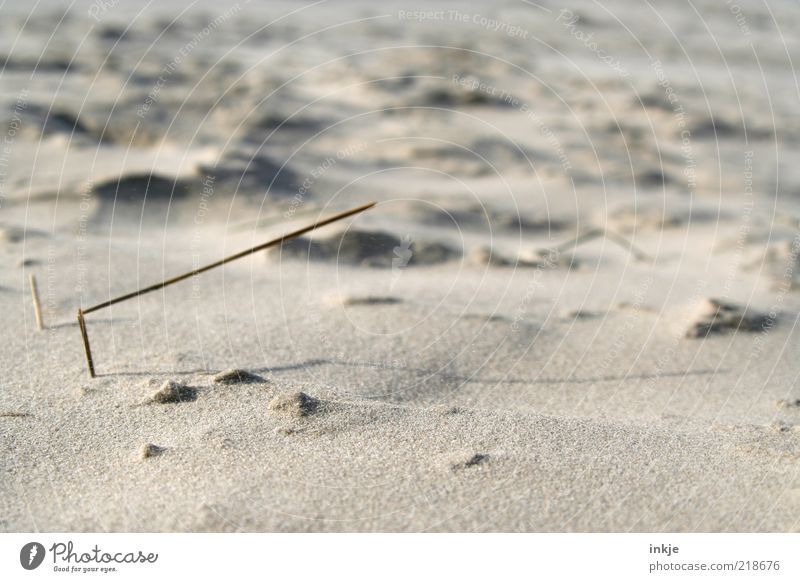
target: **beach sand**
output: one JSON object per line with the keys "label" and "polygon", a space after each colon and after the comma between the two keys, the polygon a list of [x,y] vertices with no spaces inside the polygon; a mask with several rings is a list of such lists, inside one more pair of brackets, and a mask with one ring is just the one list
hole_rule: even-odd
{"label": "beach sand", "polygon": [[[790,2],[733,9],[713,1],[667,6],[613,0],[571,3],[474,2],[467,4],[268,3],[126,6],[8,3],[0,10],[2,127],[0,230],[0,320],[4,330],[0,384],[0,531],[360,531],[800,531],[800,361],[798,357],[800,180],[796,79],[790,55],[797,48],[800,13]],[[85,316],[98,378],[88,378],[76,311],[203,265],[370,200],[376,207],[287,244]],[[37,331],[28,276],[36,276],[46,330]]]}

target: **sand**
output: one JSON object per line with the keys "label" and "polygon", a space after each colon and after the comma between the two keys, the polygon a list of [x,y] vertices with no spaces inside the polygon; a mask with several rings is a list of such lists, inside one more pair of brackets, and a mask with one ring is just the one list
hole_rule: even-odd
{"label": "sand", "polygon": [[[707,0],[688,7],[611,0],[574,3],[568,16],[555,3],[478,2],[420,21],[429,4],[345,2],[307,7],[292,3],[198,3],[181,15],[176,4],[113,6],[88,16],[89,4],[6,2],[0,10],[0,55],[4,150],[0,149],[0,322],[4,328],[0,387],[0,531],[600,531],[800,531],[800,436],[797,255],[800,220],[797,91],[789,58],[800,28],[800,13],[790,2],[746,7],[744,26],[727,5]],[[75,311],[222,258],[328,215],[374,200],[376,208],[291,243],[86,316],[98,378],[88,378]],[[46,329],[36,328],[28,276],[36,276]],[[581,39],[589,34],[609,60]]]}

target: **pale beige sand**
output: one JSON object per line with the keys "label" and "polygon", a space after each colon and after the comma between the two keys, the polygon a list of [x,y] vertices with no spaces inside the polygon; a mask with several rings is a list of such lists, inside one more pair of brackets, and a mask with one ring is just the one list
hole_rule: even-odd
{"label": "pale beige sand", "polygon": [[[158,41],[153,40],[177,11],[168,3],[139,16],[122,6],[102,13],[99,23],[77,12],[53,31],[55,5],[31,20],[12,44],[31,7],[21,2],[0,10],[3,112],[8,123],[21,123],[4,166],[0,230],[0,357],[0,531],[800,531],[800,437],[797,256],[800,174],[797,169],[797,92],[780,35],[766,8],[749,8],[747,38],[726,6],[710,0],[697,4],[714,36],[685,8],[658,6],[663,22],[643,3],[618,0],[603,5],[578,2],[579,26],[626,66],[626,78],[611,69],[557,21],[558,5],[472,3],[472,11],[524,27],[527,40],[472,23],[407,21],[397,15],[409,5],[350,3],[304,10],[260,31],[267,22],[298,8],[298,4],[241,5],[171,73],[143,118],[137,115],[163,68],[221,10],[210,2],[188,12]],[[86,316],[99,378],[87,378],[75,311],[211,261],[323,216],[375,199],[377,208],[279,251],[258,254],[198,278]],[[690,161],[683,157],[680,128],[644,46],[660,59],[692,131]],[[467,89],[452,76],[482,81],[535,107],[540,125],[497,95]],[[773,8],[787,42],[797,42],[800,12],[789,5]],[[36,331],[27,275],[36,274],[48,329]],[[555,253],[559,246],[596,227],[613,233]],[[752,159],[753,191],[745,190],[746,159]],[[613,14],[635,29],[635,40],[622,31]],[[762,65],[767,89],[752,86]],[[689,59],[674,44],[673,30],[683,42]],[[756,64],[748,39],[758,39]]]}

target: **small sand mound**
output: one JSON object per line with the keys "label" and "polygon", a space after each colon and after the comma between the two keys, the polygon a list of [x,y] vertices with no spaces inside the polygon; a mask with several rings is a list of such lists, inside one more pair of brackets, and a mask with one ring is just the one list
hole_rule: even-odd
{"label": "small sand mound", "polygon": [[53,108],[36,104],[30,104],[25,110],[22,116],[23,133],[27,136],[33,138],[45,138],[62,135],[71,140],[87,137],[94,141],[98,138],[86,123],[68,110],[58,109],[57,105]]}
{"label": "small sand mound", "polygon": [[273,412],[290,416],[300,418],[313,414],[318,408],[320,404],[319,400],[302,392],[297,392],[278,395],[271,400],[267,408]]}
{"label": "small sand mound", "polygon": [[526,267],[544,269],[553,269],[563,267],[574,269],[580,268],[583,264],[571,254],[563,252],[557,252],[547,249],[534,249],[521,252],[517,260],[516,265],[520,267]]}
{"label": "small sand mound", "polygon": [[363,306],[386,305],[402,304],[403,300],[397,297],[389,296],[380,296],[364,295],[364,296],[344,294],[333,294],[325,298],[325,303],[331,306]]}
{"label": "small sand mound", "polygon": [[562,312],[562,317],[566,319],[575,319],[582,320],[595,319],[601,317],[606,314],[600,312],[582,309],[577,309],[573,310],[566,310]]}
{"label": "small sand mound", "polygon": [[770,273],[777,288],[784,288],[788,290],[800,289],[800,247],[796,239],[779,242],[770,246],[759,260],[748,266],[753,269],[759,269],[763,268]]}
{"label": "small sand mound", "polygon": [[508,322],[509,319],[501,315],[493,313],[489,314],[485,313],[466,313],[462,315],[461,314],[460,319],[468,321],[476,321],[486,323],[495,323]]}
{"label": "small sand mound", "polygon": [[791,399],[787,400],[783,398],[782,400],[778,400],[776,404],[779,408],[795,410],[800,410],[800,399]]}
{"label": "small sand mound", "polygon": [[547,233],[553,231],[565,230],[569,225],[568,221],[546,216],[522,216],[517,213],[497,213],[492,216],[492,228],[498,228],[509,229],[513,231],[518,231],[541,233]]}
{"label": "small sand mound", "polygon": [[285,115],[274,112],[268,112],[261,116],[256,118],[249,126],[262,142],[264,138],[264,131],[280,130],[281,131],[296,131],[315,132],[324,127],[326,124],[318,119],[294,115]]}
{"label": "small sand mound", "polygon": [[797,432],[797,429],[800,428],[782,421],[777,421],[772,423],[768,427],[770,431],[778,433],[784,433]]}
{"label": "small sand mound", "polygon": [[493,139],[479,139],[465,147],[438,144],[413,147],[409,153],[412,158],[426,164],[435,164],[438,168],[448,172],[460,173],[459,168],[475,164],[473,171],[466,172],[479,175],[490,174],[497,171],[493,168],[505,168],[519,164],[523,164],[529,159],[525,151],[515,144]]}
{"label": "small sand mound", "polygon": [[129,38],[129,33],[124,26],[107,25],[97,30],[96,34],[99,39],[106,41],[117,42]]}
{"label": "small sand mound", "polygon": [[5,56],[0,55],[0,65],[6,73],[11,72],[29,72],[36,71],[40,73],[50,72],[62,73],[79,68],[75,64],[64,58],[53,57],[32,58]]}
{"label": "small sand mound", "polygon": [[431,408],[431,411],[441,416],[446,417],[460,414],[464,411],[462,409],[456,406],[448,405],[436,405]]}
{"label": "small sand mound", "polygon": [[162,202],[184,198],[189,194],[191,187],[186,181],[153,174],[134,174],[125,175],[102,182],[93,188],[93,193],[101,200],[122,203],[141,202],[145,200]]}
{"label": "small sand mound", "polygon": [[267,381],[262,377],[244,370],[236,369],[230,369],[217,374],[213,377],[213,381],[218,384],[229,385],[237,384],[260,383],[264,383]]}
{"label": "small sand mound", "polygon": [[641,188],[661,188],[667,185],[675,184],[675,180],[669,173],[658,167],[648,167],[635,172],[633,182]]}
{"label": "small sand mound", "polygon": [[184,385],[170,380],[166,382],[156,391],[149,396],[144,403],[155,403],[159,404],[188,402],[196,400],[197,396],[197,392],[195,388]]}
{"label": "small sand mound", "polygon": [[455,470],[461,470],[477,466],[486,463],[489,459],[489,455],[481,453],[475,453],[464,460],[456,462],[451,466]]}
{"label": "small sand mound", "polygon": [[653,203],[646,204],[616,208],[610,213],[597,216],[595,222],[605,228],[611,228],[623,233],[629,233],[641,230],[661,232],[667,229],[677,229],[695,225],[714,223],[729,217],[717,209],[686,205],[674,203],[667,208]]}
{"label": "small sand mound", "polygon": [[477,266],[508,266],[512,264],[512,262],[506,258],[500,255],[489,247],[481,247],[475,249],[468,254],[467,261],[471,264]]}
{"label": "small sand mound", "polygon": [[502,99],[492,95],[485,91],[471,89],[471,80],[467,83],[465,79],[465,85],[460,85],[433,83],[422,83],[423,87],[415,91],[411,91],[407,97],[399,102],[400,105],[406,105],[414,107],[427,107],[456,108],[474,106],[497,107],[509,107],[508,103]]}
{"label": "small sand mound", "polygon": [[703,115],[690,120],[691,134],[693,138],[702,139],[713,139],[713,140],[734,138],[744,136],[751,138],[763,138],[770,137],[772,132],[764,128],[758,128],[750,119],[745,122],[741,119],[737,119],[733,116],[727,117]]}
{"label": "small sand mound", "polygon": [[48,234],[43,231],[11,225],[0,225],[0,241],[8,243],[19,243],[31,238],[46,238]]}
{"label": "small sand mound", "polygon": [[163,447],[150,443],[146,443],[141,446],[139,450],[139,455],[141,459],[146,459],[152,457],[157,456],[163,453],[166,449]]}
{"label": "small sand mound", "polygon": [[402,241],[390,234],[379,231],[364,231],[351,229],[342,234],[322,239],[310,239],[301,237],[288,241],[280,247],[268,251],[268,256],[284,259],[296,259],[318,261],[334,261],[340,264],[390,268],[400,259],[405,265],[426,265],[442,263],[457,257],[460,253],[446,245],[437,242],[416,240],[409,242]]}
{"label": "small sand mound", "polygon": [[642,95],[640,99],[642,107],[660,109],[664,111],[672,112],[674,108],[674,105],[670,103],[662,90],[659,90],[652,93]]}
{"label": "small sand mound", "polygon": [[[235,149],[214,163],[208,165],[202,164],[198,166],[198,172],[202,175],[213,177],[216,190],[230,189],[238,194],[263,194],[264,188],[268,186],[270,194],[279,197],[291,197],[297,193],[297,189],[303,180],[287,165],[282,165],[269,157],[257,152]],[[261,132],[259,142],[266,136]]]}
{"label": "small sand mound", "polygon": [[566,229],[570,223],[566,220],[542,213],[529,210],[521,211],[511,211],[495,209],[486,205],[461,203],[441,207],[409,201],[404,203],[395,203],[399,213],[403,214],[408,220],[421,224],[446,228],[456,227],[460,230],[505,230],[515,232],[547,233]]}
{"label": "small sand mound", "polygon": [[737,332],[756,332],[760,331],[770,324],[770,318],[767,314],[749,311],[747,307],[724,302],[712,298],[701,300],[692,313],[685,334],[686,338],[702,338],[712,333]]}

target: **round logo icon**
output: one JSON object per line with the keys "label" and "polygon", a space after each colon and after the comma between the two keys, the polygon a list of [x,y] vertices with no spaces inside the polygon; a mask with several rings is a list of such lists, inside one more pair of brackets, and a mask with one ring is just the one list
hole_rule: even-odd
{"label": "round logo icon", "polygon": [[23,546],[20,552],[20,562],[23,568],[27,570],[33,570],[40,566],[45,557],[45,549],[43,545],[37,542],[29,542]]}

